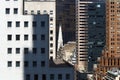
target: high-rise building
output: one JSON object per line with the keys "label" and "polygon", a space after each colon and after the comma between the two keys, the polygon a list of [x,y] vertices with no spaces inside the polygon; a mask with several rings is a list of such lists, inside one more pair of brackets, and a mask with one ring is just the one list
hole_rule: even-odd
{"label": "high-rise building", "polygon": [[63,40],[63,42],[64,44],[68,42],[69,41],[75,41],[75,0],[56,0],[56,31],[58,36],[59,27],[60,23],[62,26]]}
{"label": "high-rise building", "polygon": [[106,45],[102,53],[102,56],[98,59],[99,63],[97,66],[96,71],[96,76],[95,74],[96,80],[103,80],[103,78],[106,74],[106,72],[110,70],[112,68],[120,68],[120,25],[119,27],[120,23],[120,0],[106,0]]}
{"label": "high-rise building", "polygon": [[[31,7],[32,11],[28,10],[28,8],[24,5],[28,4],[22,0],[0,0],[0,26],[1,24],[0,30],[1,28],[0,37],[0,42],[1,46],[0,51],[0,79],[3,80],[73,80],[74,76],[73,73],[73,68],[68,64],[66,65],[63,61],[57,60],[49,60],[49,37],[53,35],[50,34],[55,34],[55,29],[52,29],[53,26],[50,26],[50,23],[53,23],[48,19],[52,19],[49,16],[49,14],[40,14],[40,10],[41,12],[43,11],[38,8],[45,8],[45,4],[47,8],[49,8],[47,6],[52,7],[52,5],[51,5],[53,1],[48,0],[47,2],[42,0],[25,0],[27,1],[33,4],[29,5],[29,9],[30,9]],[[50,11],[52,15],[54,11]],[[39,13],[37,14],[33,14],[37,12],[36,11]],[[35,9],[38,9],[38,12],[37,10]],[[43,12],[48,12],[46,11],[45,11]],[[31,14],[29,13],[30,11],[31,13]]]}
{"label": "high-rise building", "polygon": [[84,70],[87,71],[85,70],[92,71],[93,69],[93,64],[95,64],[97,59],[101,54],[101,52],[103,48],[105,41],[105,12],[105,5],[104,0],[77,0],[76,3],[76,43],[77,60],[78,70],[80,71]]}
{"label": "high-rise building", "polygon": [[[29,14],[35,14],[33,15],[38,14],[49,14],[49,27],[50,25],[49,32],[49,58],[51,59],[55,59],[56,57],[56,1],[54,0],[45,1],[37,0],[25,0],[24,9],[24,13]],[[34,4],[34,8],[33,6]],[[47,5],[49,6],[46,6]]]}

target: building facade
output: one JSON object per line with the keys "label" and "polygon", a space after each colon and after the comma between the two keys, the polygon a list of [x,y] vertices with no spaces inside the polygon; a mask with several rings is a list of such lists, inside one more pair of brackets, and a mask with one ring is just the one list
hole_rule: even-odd
{"label": "building facade", "polygon": [[120,0],[106,0],[106,45],[102,53],[102,55],[99,59],[98,61],[99,63],[97,66],[96,71],[96,75],[97,75],[96,79],[99,80],[104,80],[102,79],[104,75],[105,76],[107,71],[108,71],[112,68],[120,68],[120,53],[119,55],[120,51],[120,31],[119,33],[120,27],[119,25],[120,21],[120,6],[119,8],[120,4]]}
{"label": "building facade", "polygon": [[58,35],[59,25],[63,26],[62,27],[63,39],[63,43],[65,44],[69,41],[75,41],[75,0],[56,0],[56,31]]}
{"label": "building facade", "polygon": [[81,72],[81,70],[87,71],[85,70],[92,71],[93,69],[93,64],[97,63],[96,61],[98,56],[99,57],[101,54],[101,52],[104,46],[105,42],[105,5],[104,0],[76,0],[76,46],[77,56],[78,62],[77,60],[78,68]]}
{"label": "building facade", "polygon": [[[25,6],[24,0],[0,0],[0,23],[1,27],[0,28],[1,29],[0,36],[0,44],[2,45],[0,49],[0,70],[0,75],[1,75],[0,79],[5,80],[49,80],[73,80],[74,77],[73,72],[73,68],[68,65],[66,66],[61,66],[57,63],[58,64],[54,63],[54,67],[50,65],[49,56],[49,36],[51,28],[49,25],[49,18],[50,18],[48,14],[34,14],[34,11],[30,11],[33,13],[31,14],[27,14],[27,11],[23,9],[25,9],[24,4]],[[34,4],[30,6],[36,6]],[[39,3],[40,1],[37,0],[39,5]],[[51,32],[54,33],[55,35],[55,32]],[[43,0],[42,3],[44,2]]]}
{"label": "building facade", "polygon": [[[31,15],[35,14],[33,15],[40,14],[49,14],[49,27],[50,25],[49,32],[49,58],[51,59],[55,59],[56,57],[56,1],[54,0],[43,1],[41,0],[25,0],[24,5],[24,13],[29,14],[33,14]],[[34,8],[33,6],[34,4]]]}

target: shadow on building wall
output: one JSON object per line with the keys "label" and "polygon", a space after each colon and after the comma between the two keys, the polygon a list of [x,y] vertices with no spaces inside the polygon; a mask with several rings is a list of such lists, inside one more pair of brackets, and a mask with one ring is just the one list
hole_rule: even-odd
{"label": "shadow on building wall", "polygon": [[[24,63],[23,61],[24,65],[24,80],[47,80],[47,76],[46,75],[48,67],[49,57],[48,59],[49,53],[49,16],[47,15],[32,15],[34,16],[33,18],[32,25],[29,26],[32,27],[32,33],[28,35],[31,35],[31,39],[32,39],[32,45],[28,46],[25,47],[23,52],[24,54],[24,61],[23,59]],[[27,43],[24,45],[28,44],[31,44],[31,43]]]}

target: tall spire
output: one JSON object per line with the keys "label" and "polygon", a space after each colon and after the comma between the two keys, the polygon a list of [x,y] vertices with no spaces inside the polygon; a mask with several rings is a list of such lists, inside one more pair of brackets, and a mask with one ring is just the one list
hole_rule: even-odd
{"label": "tall spire", "polygon": [[62,29],[61,25],[59,25],[59,29],[58,40],[58,44],[57,48],[58,46],[57,51],[59,51],[62,46],[63,48],[63,40],[62,33]]}

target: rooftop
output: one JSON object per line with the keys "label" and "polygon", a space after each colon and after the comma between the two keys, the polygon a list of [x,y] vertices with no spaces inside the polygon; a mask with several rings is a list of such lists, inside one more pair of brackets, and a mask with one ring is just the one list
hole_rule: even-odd
{"label": "rooftop", "polygon": [[63,49],[66,51],[72,52],[72,50],[73,52],[76,47],[76,43],[72,41],[71,41],[69,42],[68,43],[64,45]]}
{"label": "rooftop", "polygon": [[67,62],[63,60],[59,59],[54,59],[56,60],[51,60],[49,61],[50,65],[49,63],[50,67],[56,67],[60,68],[65,67],[72,67],[72,65],[71,65]]}

